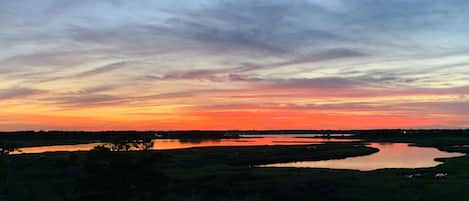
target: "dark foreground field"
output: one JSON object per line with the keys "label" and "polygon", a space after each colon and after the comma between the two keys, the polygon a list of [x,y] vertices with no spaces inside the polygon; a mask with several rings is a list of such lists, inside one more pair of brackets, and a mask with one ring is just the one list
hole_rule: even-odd
{"label": "dark foreground field", "polygon": [[[444,164],[434,168],[414,169],[390,169],[365,172],[346,170],[275,168],[258,168],[254,165],[278,162],[285,162],[303,160],[320,160],[370,154],[378,151],[364,146],[365,142],[411,142],[421,146],[433,146],[442,150],[469,153],[469,148],[454,145],[469,145],[469,137],[464,134],[440,134],[431,135],[367,135],[359,136],[363,143],[340,143],[317,145],[243,147],[218,147],[163,151],[116,152],[100,150],[90,152],[58,153],[4,156],[1,160],[0,192],[9,201],[88,201],[101,200],[128,201],[132,200],[219,201],[277,200],[281,201],[322,200],[405,200],[414,201],[427,200],[431,201],[446,200],[469,200],[469,191],[465,189],[469,184],[469,156],[446,159]],[[434,176],[438,173],[447,173],[447,177],[439,178]],[[408,175],[418,175],[410,179]]]}

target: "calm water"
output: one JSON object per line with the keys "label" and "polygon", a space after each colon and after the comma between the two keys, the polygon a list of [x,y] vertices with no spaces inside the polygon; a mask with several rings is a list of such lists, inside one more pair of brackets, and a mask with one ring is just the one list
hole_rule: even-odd
{"label": "calm water", "polygon": [[325,136],[332,137],[349,137],[355,135],[353,134],[247,134],[243,134],[239,136],[242,137],[283,137],[287,136],[300,137],[327,137]]}
{"label": "calm water", "polygon": [[435,148],[419,147],[409,146],[409,144],[401,143],[389,143],[385,144],[373,143],[369,147],[379,148],[379,152],[369,155],[336,160],[309,161],[282,163],[263,165],[260,167],[285,167],[308,168],[320,168],[343,169],[347,169],[364,171],[368,171],[387,168],[418,168],[433,167],[442,163],[435,161],[435,158],[450,158],[452,157],[465,156],[461,153],[452,153],[441,151]]}
{"label": "calm water", "polygon": [[[228,146],[251,146],[274,145],[308,144],[318,144],[328,142],[344,142],[355,141],[348,139],[320,138],[302,138],[294,136],[265,136],[265,137],[230,139],[204,140],[171,139],[157,139],[152,142],[154,142],[152,150],[164,150],[188,148],[199,147]],[[18,151],[13,152],[13,154],[32,153],[57,152],[58,151],[88,151],[99,145],[104,145],[104,143],[91,143],[89,144],[67,145],[45,146],[32,147],[22,148]]]}

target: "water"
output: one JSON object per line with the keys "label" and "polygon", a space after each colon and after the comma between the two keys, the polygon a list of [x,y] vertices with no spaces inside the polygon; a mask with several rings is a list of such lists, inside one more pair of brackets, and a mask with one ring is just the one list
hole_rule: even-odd
{"label": "water", "polygon": [[353,134],[242,134],[241,137],[283,137],[287,136],[300,137],[320,137],[318,138],[325,137],[349,137],[355,135]]}
{"label": "water", "polygon": [[368,146],[379,149],[379,152],[369,155],[336,160],[310,161],[293,162],[262,165],[259,167],[283,167],[306,168],[319,168],[342,169],[358,170],[363,171],[368,171],[387,168],[419,168],[434,167],[443,163],[441,162],[435,161],[435,158],[447,158],[463,156],[465,155],[461,153],[453,153],[441,151],[435,148],[421,147],[409,146],[409,144],[403,143],[388,143],[384,144],[376,143],[372,143]]}
{"label": "water", "polygon": [[11,154],[34,153],[54,152],[65,151],[73,152],[74,151],[88,151],[99,145],[105,145],[102,143],[90,143],[88,144],[65,145],[61,145],[45,146],[40,146],[21,148],[11,153]]}
{"label": "water", "polygon": [[[302,138],[294,136],[276,136],[256,137],[250,136],[250,137],[235,139],[159,139],[153,140],[153,145],[152,150],[166,150],[199,147],[228,146],[252,146],[275,145],[290,145],[295,144],[299,145],[304,144],[319,144],[327,142],[346,142],[355,141],[357,140],[345,139],[323,138]],[[17,151],[16,151],[11,154],[38,153],[65,151],[88,151],[99,145],[105,145],[105,143],[90,143],[88,144],[66,145],[42,146],[21,148]]]}
{"label": "water", "polygon": [[[409,144],[403,143],[372,143],[368,146],[379,149],[379,152],[369,155],[336,160],[310,161],[305,161],[262,165],[259,167],[283,167],[306,168],[316,168],[347,169],[365,171],[387,168],[418,168],[433,167],[442,163],[434,160],[437,158],[446,158],[462,156],[465,154],[459,153],[452,153],[441,151],[435,148],[409,146]],[[278,135],[268,135],[252,137],[252,136],[236,139],[159,139],[153,140],[152,150],[165,150],[201,147],[228,146],[253,146],[276,145],[288,145],[319,144],[327,142],[348,142],[357,140],[346,139],[324,138],[305,138],[313,136],[305,135],[284,136]],[[104,143],[90,143],[88,144],[66,145],[42,146],[22,148],[18,151],[13,152],[13,154],[26,154],[65,151],[88,151],[99,145],[107,145]]]}

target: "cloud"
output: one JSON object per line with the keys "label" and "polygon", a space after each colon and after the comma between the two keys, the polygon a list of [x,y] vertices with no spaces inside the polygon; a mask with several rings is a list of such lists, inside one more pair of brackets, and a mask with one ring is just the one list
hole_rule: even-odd
{"label": "cloud", "polygon": [[262,78],[247,77],[246,74],[252,73],[252,71],[263,70],[273,70],[276,68],[301,64],[307,64],[327,61],[334,60],[368,56],[368,54],[349,49],[334,49],[312,54],[298,56],[294,58],[286,60],[287,61],[260,63],[259,64],[253,63],[245,63],[238,67],[217,69],[201,69],[178,72],[171,72],[162,76],[156,77],[151,77],[154,79],[168,80],[177,79],[191,79],[200,80],[223,81],[262,81]]}
{"label": "cloud", "polygon": [[111,85],[98,85],[100,86],[96,86],[88,88],[81,89],[75,92],[77,94],[81,95],[92,94],[101,92],[105,92],[110,91],[117,88],[119,86]]}
{"label": "cloud", "polygon": [[85,108],[90,107],[108,106],[113,105],[119,105],[127,102],[124,98],[117,96],[108,95],[100,94],[88,94],[84,95],[58,95],[51,98],[43,99],[44,102],[67,109]]}
{"label": "cloud", "polygon": [[121,68],[126,64],[129,62],[116,62],[114,63],[108,64],[91,70],[83,72],[77,74],[72,76],[72,77],[77,78],[81,78],[86,77],[93,76],[109,72]]}
{"label": "cloud", "polygon": [[298,79],[272,80],[272,87],[284,88],[297,89],[314,88],[324,90],[336,89],[341,88],[347,88],[349,89],[357,87],[357,86],[364,87],[366,86],[366,83],[355,80],[345,78],[337,77],[320,77],[322,78],[302,79]]}
{"label": "cloud", "polygon": [[20,88],[12,88],[4,89],[0,89],[0,100],[15,99],[23,98],[36,95],[45,93],[45,91],[36,89],[27,88],[23,88],[19,87]]}
{"label": "cloud", "polygon": [[441,101],[437,102],[435,101],[431,101],[415,103],[407,103],[399,105],[399,106],[409,108],[411,108],[415,110],[419,110],[423,112],[427,111],[433,115],[449,115],[447,114],[456,115],[463,115],[468,116],[469,114],[469,102],[468,100],[464,101],[458,100],[454,100],[456,101]]}
{"label": "cloud", "polygon": [[108,64],[96,68],[78,73],[72,75],[64,76],[50,77],[42,80],[39,82],[48,82],[60,80],[66,80],[81,79],[95,76],[111,72],[120,68],[124,67],[129,62],[116,62]]}

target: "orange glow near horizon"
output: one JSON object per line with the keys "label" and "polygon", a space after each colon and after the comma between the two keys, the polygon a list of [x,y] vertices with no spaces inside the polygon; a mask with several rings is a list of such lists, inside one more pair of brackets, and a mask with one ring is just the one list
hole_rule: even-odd
{"label": "orange glow near horizon", "polygon": [[[88,130],[92,131],[107,130],[222,130],[238,129],[243,130],[284,129],[368,129],[391,128],[461,128],[469,125],[461,121],[466,115],[456,113],[452,114],[444,110],[447,104],[460,98],[450,92],[432,95],[425,93],[420,94],[405,92],[398,92],[375,96],[363,95],[361,91],[356,97],[343,92],[344,96],[306,89],[295,89],[290,91],[285,89],[265,89],[260,87],[257,91],[253,89],[237,90],[224,90],[202,91],[196,93],[171,95],[167,97],[155,96],[134,95],[130,92],[118,92],[131,94],[133,97],[120,100],[110,100],[97,105],[94,100],[83,105],[57,104],[39,100],[51,95],[39,95],[38,99],[30,99],[18,98],[0,102],[1,113],[0,130]],[[379,93],[372,90],[370,93]]]}
{"label": "orange glow near horizon", "polygon": [[[238,129],[242,130],[285,129],[356,129],[401,128],[411,128],[417,126],[424,128],[440,124],[444,124],[453,120],[451,116],[445,117],[427,117],[392,115],[393,114],[383,115],[344,113],[328,111],[309,111],[278,109],[251,109],[253,110],[209,111],[195,111],[172,114],[167,117],[163,114],[145,115],[120,115],[116,114],[88,116],[79,116],[56,114],[58,115],[11,115],[13,121],[18,122],[22,122],[27,125],[31,125],[33,130],[35,125],[39,125],[45,128],[64,130],[74,130],[78,129],[83,130],[97,131],[102,130],[188,130],[192,129],[201,130],[217,130]],[[29,128],[22,125],[16,128],[11,129],[5,128],[0,124],[0,129],[5,130],[26,130]]]}

